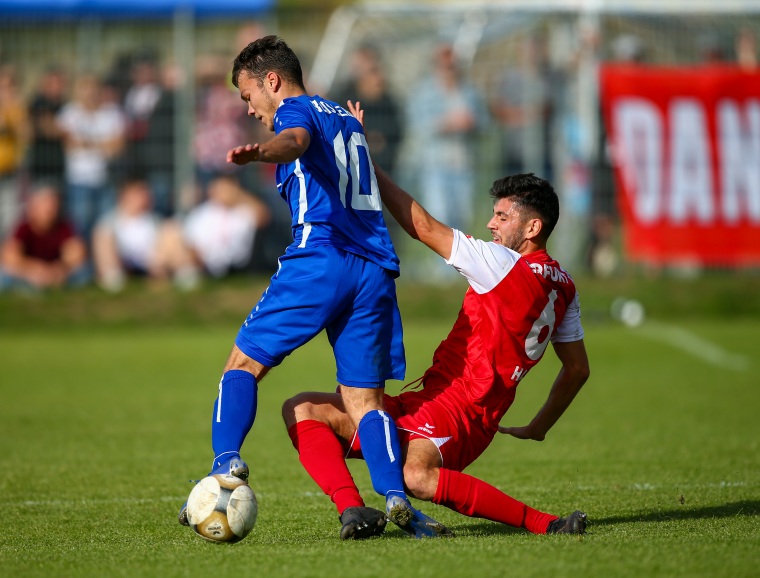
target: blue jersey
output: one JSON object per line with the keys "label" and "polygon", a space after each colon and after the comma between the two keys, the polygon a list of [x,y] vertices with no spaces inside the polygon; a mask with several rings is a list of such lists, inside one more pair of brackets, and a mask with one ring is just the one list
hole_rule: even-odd
{"label": "blue jersey", "polygon": [[300,158],[293,162],[277,165],[276,173],[278,192],[288,203],[292,217],[293,244],[290,249],[322,245],[332,246],[361,256],[398,275],[399,263],[383,217],[380,195],[365,136],[361,124],[348,112],[338,105],[317,96],[304,95],[283,100],[274,117],[274,127],[277,134],[286,129],[300,127],[310,133],[310,145]]}

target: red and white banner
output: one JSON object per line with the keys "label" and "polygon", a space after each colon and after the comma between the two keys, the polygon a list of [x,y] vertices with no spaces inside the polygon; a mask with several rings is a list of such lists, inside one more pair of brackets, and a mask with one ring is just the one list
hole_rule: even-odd
{"label": "red and white banner", "polygon": [[600,79],[603,113],[612,153],[624,231],[624,245],[627,256],[633,260],[659,264],[690,262],[707,265],[736,266],[760,264],[760,72],[746,72],[734,67],[667,68],[609,64],[602,67]]}

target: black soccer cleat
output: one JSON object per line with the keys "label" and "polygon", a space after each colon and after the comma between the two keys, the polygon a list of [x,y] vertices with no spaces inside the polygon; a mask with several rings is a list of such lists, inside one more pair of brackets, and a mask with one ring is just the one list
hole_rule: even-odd
{"label": "black soccer cleat", "polygon": [[359,539],[364,539],[376,536],[380,536],[384,533],[387,520],[385,513],[370,507],[348,507],[339,518],[342,524],[340,535],[340,540]]}
{"label": "black soccer cleat", "polygon": [[584,512],[577,510],[565,518],[559,518],[550,522],[547,528],[547,534],[584,534],[587,526],[587,516]]}

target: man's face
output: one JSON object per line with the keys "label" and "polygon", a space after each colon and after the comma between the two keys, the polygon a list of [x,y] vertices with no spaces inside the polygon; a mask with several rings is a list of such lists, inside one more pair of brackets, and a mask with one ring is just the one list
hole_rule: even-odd
{"label": "man's face", "polygon": [[517,252],[519,252],[526,240],[526,233],[529,226],[529,221],[522,216],[518,206],[509,199],[505,198],[498,200],[494,205],[493,209],[494,213],[487,226],[492,235],[493,241]]}
{"label": "man's face", "polygon": [[60,204],[57,194],[52,190],[48,189],[44,189],[32,195],[28,201],[27,212],[27,217],[34,230],[41,232],[46,232],[51,230],[58,216]]}
{"label": "man's face", "polygon": [[272,95],[267,90],[267,86],[266,82],[262,83],[257,79],[250,76],[244,71],[239,74],[238,81],[239,89],[242,100],[248,104],[248,116],[254,116],[264,124],[270,131],[274,131],[274,116],[277,109],[277,104]]}

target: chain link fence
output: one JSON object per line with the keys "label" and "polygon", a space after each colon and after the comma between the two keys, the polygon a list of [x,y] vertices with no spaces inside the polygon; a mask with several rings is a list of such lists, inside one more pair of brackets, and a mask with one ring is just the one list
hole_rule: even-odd
{"label": "chain link fence", "polygon": [[[96,74],[112,104],[123,108],[141,64],[149,65],[171,98],[152,159],[165,158],[161,167],[171,188],[166,213],[181,213],[197,202],[209,147],[197,142],[199,128],[209,121],[203,106],[212,84],[228,85],[231,60],[245,43],[266,32],[282,35],[302,58],[309,90],[332,98],[391,103],[368,110],[377,116],[370,145],[391,169],[393,176],[441,219],[483,236],[491,208],[487,193],[492,181],[510,172],[534,172],[551,180],[560,196],[564,212],[550,249],[569,268],[592,268],[601,274],[614,273],[625,263],[614,243],[618,219],[609,153],[600,113],[597,71],[601,62],[632,61],[661,65],[698,66],[719,61],[754,68],[759,54],[754,40],[760,36],[760,9],[747,2],[689,14],[687,5],[650,6],[650,11],[613,10],[600,3],[597,10],[535,9],[519,3],[497,8],[486,5],[364,5],[342,7],[336,11],[271,9],[248,16],[201,18],[185,11],[161,18],[139,16],[26,18],[5,13],[0,2],[0,89],[5,110],[0,119],[0,213],[5,235],[21,209],[25,193],[39,176],[31,152],[42,128],[33,104],[56,70],[63,74],[62,99],[73,99],[79,78]],[[245,186],[272,206],[273,221],[261,259],[270,265],[288,241],[289,217],[275,193],[271,170],[257,166],[238,175]],[[443,123],[445,118],[435,118],[435,87],[444,90],[448,81],[466,86],[467,99],[449,102],[439,112],[452,123],[442,134],[422,123]],[[422,259],[396,230],[391,230],[402,254],[423,278],[435,278],[437,269]],[[266,137],[244,119],[243,105],[216,124],[220,131],[232,121],[247,139]],[[109,158],[109,178],[117,179],[121,158]],[[429,196],[430,188],[440,187],[444,200]],[[12,112],[14,100],[22,105],[26,113]],[[444,175],[437,182],[426,177]]]}

